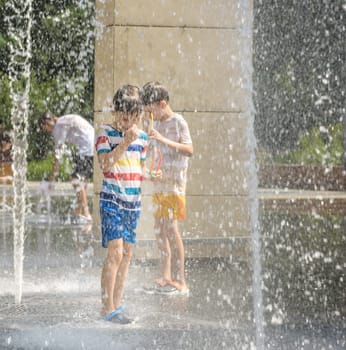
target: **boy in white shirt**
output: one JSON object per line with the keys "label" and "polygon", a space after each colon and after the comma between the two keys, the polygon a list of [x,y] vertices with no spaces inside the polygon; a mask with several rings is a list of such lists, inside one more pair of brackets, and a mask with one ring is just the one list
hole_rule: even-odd
{"label": "boy in white shirt", "polygon": [[153,127],[148,129],[149,140],[154,141],[154,145],[162,156],[161,168],[162,172],[162,180],[154,182],[153,202],[156,209],[154,214],[155,220],[155,232],[161,259],[161,276],[155,280],[158,290],[164,293],[187,293],[188,289],[185,277],[185,256],[183,243],[177,222],[185,220],[186,214],[185,194],[187,177],[188,161],[193,153],[193,147],[188,125],[183,116],[174,112],[169,105],[169,95],[167,90],[160,82],[149,82],[143,86],[143,95],[144,109],[147,114],[146,119],[155,121]]}

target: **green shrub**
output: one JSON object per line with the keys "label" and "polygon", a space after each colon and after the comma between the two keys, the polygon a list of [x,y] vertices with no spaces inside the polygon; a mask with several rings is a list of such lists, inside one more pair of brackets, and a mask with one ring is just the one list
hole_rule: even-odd
{"label": "green shrub", "polygon": [[[37,181],[48,180],[51,173],[54,159],[53,155],[48,157],[42,160],[38,161],[31,161],[28,163],[27,176],[28,181]],[[62,161],[59,168],[59,172],[56,181],[69,181],[71,176],[72,168],[70,159],[67,157],[63,157]]]}
{"label": "green shrub", "polygon": [[322,127],[318,127],[314,128],[309,132],[300,137],[297,149],[292,151],[286,151],[274,157],[274,162],[290,164],[312,165],[333,166],[343,165],[343,155],[344,151],[343,144],[343,126],[341,122],[337,124],[331,125],[326,128]]}

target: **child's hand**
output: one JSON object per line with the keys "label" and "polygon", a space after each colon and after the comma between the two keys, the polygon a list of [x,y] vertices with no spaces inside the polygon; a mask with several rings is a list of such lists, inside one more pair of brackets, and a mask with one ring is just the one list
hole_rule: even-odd
{"label": "child's hand", "polygon": [[163,142],[164,138],[156,129],[151,129],[150,134],[149,132],[149,137],[150,139],[154,139],[160,142]]}

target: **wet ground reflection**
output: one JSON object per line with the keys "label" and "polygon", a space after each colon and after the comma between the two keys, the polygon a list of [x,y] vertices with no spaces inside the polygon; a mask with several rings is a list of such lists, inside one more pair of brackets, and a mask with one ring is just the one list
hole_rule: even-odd
{"label": "wet ground reflection", "polygon": [[[62,209],[47,221],[32,215],[26,226],[23,296],[23,304],[17,307],[13,302],[13,241],[11,224],[5,212],[1,212],[0,258],[0,348],[13,349],[98,349],[109,346],[115,349],[238,349],[255,349],[252,291],[252,260],[245,256],[241,262],[230,259],[188,260],[186,268],[191,292],[189,297],[172,297],[144,294],[143,287],[155,279],[157,266],[155,261],[134,260],[131,266],[125,301],[129,310],[137,319],[135,325],[125,329],[107,324],[99,319],[100,272],[105,252],[100,247],[99,229],[88,225],[61,224],[60,217],[68,205],[64,201]],[[275,211],[262,208],[260,221],[263,253],[262,258],[265,331],[265,349],[343,349],[346,344],[345,247],[345,218],[337,215],[312,215],[308,212],[292,213],[286,210]]]}
{"label": "wet ground reflection", "polygon": [[345,322],[346,312],[346,284],[345,277],[346,259],[345,255],[346,247],[346,221],[344,217],[332,216],[311,216],[307,214],[297,215],[291,215],[272,213],[262,217],[263,233],[263,239],[264,283],[265,287],[264,292],[268,320],[274,323],[301,323],[312,326],[316,323],[326,323]]}

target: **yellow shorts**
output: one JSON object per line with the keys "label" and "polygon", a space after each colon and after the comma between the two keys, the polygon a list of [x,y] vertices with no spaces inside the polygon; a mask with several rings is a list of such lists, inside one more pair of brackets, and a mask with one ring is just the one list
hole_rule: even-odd
{"label": "yellow shorts", "polygon": [[176,219],[181,221],[185,220],[186,214],[186,201],[184,195],[179,195],[172,193],[168,194],[158,193],[153,195],[153,202],[156,207],[156,212],[155,210],[154,216],[159,218],[163,217],[165,218]]}

